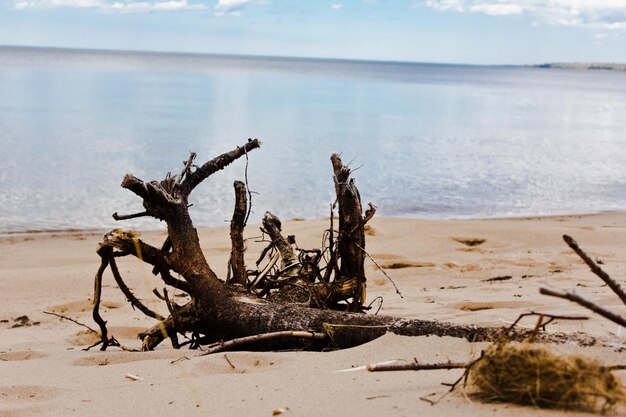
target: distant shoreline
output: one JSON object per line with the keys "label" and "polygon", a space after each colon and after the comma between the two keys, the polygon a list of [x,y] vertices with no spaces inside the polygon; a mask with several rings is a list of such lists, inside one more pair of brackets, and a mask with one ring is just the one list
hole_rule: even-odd
{"label": "distant shoreline", "polygon": [[560,69],[593,70],[620,71],[626,71],[626,64],[622,63],[547,63],[543,64],[538,64],[533,67],[540,68],[546,68],[551,69],[553,68]]}

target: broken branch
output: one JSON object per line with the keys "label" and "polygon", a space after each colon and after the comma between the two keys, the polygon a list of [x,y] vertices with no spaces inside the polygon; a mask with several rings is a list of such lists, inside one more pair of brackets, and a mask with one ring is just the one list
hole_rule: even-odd
{"label": "broken branch", "polygon": [[586,299],[573,292],[550,289],[542,286],[539,290],[541,294],[564,299],[571,301],[583,306],[592,311],[626,328],[626,320],[625,318]]}
{"label": "broken branch", "polygon": [[619,284],[615,281],[594,262],[578,245],[576,241],[571,237],[567,235],[563,235],[563,239],[572,250],[590,267],[591,271],[604,281],[611,289],[622,301],[626,306],[626,293],[622,289]]}

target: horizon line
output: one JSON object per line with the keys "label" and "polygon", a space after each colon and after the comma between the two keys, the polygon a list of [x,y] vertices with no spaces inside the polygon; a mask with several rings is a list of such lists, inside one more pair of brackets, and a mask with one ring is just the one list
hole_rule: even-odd
{"label": "horizon line", "polygon": [[[361,58],[347,58],[312,56],[305,56],[258,54],[225,53],[213,52],[185,51],[150,50],[128,49],[85,47],[52,46],[32,45],[18,45],[0,44],[0,48],[11,49],[16,49],[20,48],[27,49],[52,50],[75,52],[91,52],[100,53],[139,54],[194,56],[237,58],[275,59],[294,60],[328,61],[360,63],[379,63],[417,65],[482,67],[536,67],[549,64],[554,64],[557,62],[549,62],[525,64],[512,64],[508,63],[492,64],[484,64],[453,62],[442,62],[399,60],[371,59]],[[593,64],[599,64],[594,61]]]}

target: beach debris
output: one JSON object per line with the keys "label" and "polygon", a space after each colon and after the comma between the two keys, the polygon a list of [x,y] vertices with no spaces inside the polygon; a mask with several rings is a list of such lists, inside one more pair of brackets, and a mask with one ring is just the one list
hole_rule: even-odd
{"label": "beach debris", "polygon": [[531,343],[518,344],[502,342],[491,346],[483,352],[481,358],[468,367],[468,381],[467,388],[469,393],[486,401],[501,401],[540,407],[603,412],[615,407],[626,399],[624,390],[618,378],[614,376],[613,371],[626,368],[620,366],[610,367],[602,366],[595,360],[579,355],[557,355],[545,347],[539,347]]}
{"label": "beach debris", "polygon": [[[111,335],[101,313],[104,272],[110,271],[119,289],[133,308],[156,321],[154,325],[139,334],[142,350],[152,350],[169,337],[174,349],[186,346],[193,349],[212,344],[214,351],[250,346],[256,349],[340,349],[363,344],[390,332],[407,336],[437,335],[464,338],[471,342],[496,340],[502,330],[496,327],[446,323],[431,320],[400,318],[364,313],[381,307],[381,302],[367,304],[365,261],[370,259],[395,288],[398,295],[402,295],[392,279],[365,249],[365,226],[376,213],[376,205],[364,207],[351,168],[343,163],[340,154],[331,155],[335,200],[330,206],[329,227],[323,232],[321,248],[300,248],[294,236],[285,233],[281,220],[269,211],[263,216],[260,241],[267,242],[254,268],[247,268],[243,255],[247,245],[243,234],[251,209],[251,196],[247,172],[248,153],[262,146],[258,139],[249,139],[245,144],[201,164],[194,164],[196,155],[192,152],[179,175],[167,173],[162,181],[145,181],[130,174],[124,176],[120,185],[141,199],[145,211],[134,214],[113,216],[117,221],[144,216],[167,223],[167,236],[160,247],[146,243],[135,231],[116,228],[105,235],[96,250],[101,262],[94,279],[93,317],[99,328],[100,340],[86,349],[98,346],[105,351],[110,345],[131,351]],[[189,212],[191,194],[204,180],[244,156],[246,160],[245,181],[234,182],[235,206],[231,223],[231,251],[225,280],[221,280],[208,263]],[[148,293],[149,299],[137,295],[126,283],[117,265],[118,258],[132,256],[150,265],[152,273],[160,278],[165,288]],[[591,336],[552,334],[541,339],[595,343]],[[159,300],[165,303],[167,315],[154,307]],[[463,272],[479,269],[477,264],[459,269]],[[516,332],[511,338],[519,341],[525,332]],[[485,239],[473,239],[472,245],[481,245]],[[168,289],[173,294],[184,294],[184,297],[168,297]]]}
{"label": "beach debris", "polygon": [[126,378],[133,381],[141,381],[145,379],[133,374],[128,373],[125,375],[125,379]]}
{"label": "beach debris", "polygon": [[[612,311],[600,305],[581,296],[573,291],[565,291],[558,289],[546,287],[541,287],[539,293],[550,296],[565,299],[578,304],[614,322],[623,327],[626,327],[626,317],[618,313]],[[563,239],[570,248],[588,265],[592,272],[596,275],[619,297],[622,302],[626,305],[626,294],[619,284],[614,280],[600,267],[582,250],[574,239],[567,235],[563,235]]]}
{"label": "beach debris", "polygon": [[282,408],[278,408],[273,410],[272,415],[273,416],[277,416],[281,415],[285,413],[289,410],[289,407],[286,407]]}
{"label": "beach debris", "polygon": [[400,361],[405,362],[402,360],[391,360],[382,362],[370,365],[354,366],[350,368],[335,371],[335,373],[341,373],[352,372],[363,371],[368,370],[368,367],[373,366],[383,366],[388,365],[395,364]]}
{"label": "beach debris", "polygon": [[[389,361],[353,368],[355,370],[367,370],[371,372],[394,371],[416,371],[446,369],[464,369],[462,376],[450,385],[450,393],[462,381],[465,392],[476,398],[489,402],[495,401],[549,408],[604,412],[626,403],[626,393],[620,381],[612,372],[626,369],[626,365],[604,366],[597,361],[580,355],[561,355],[553,353],[549,348],[533,343],[536,333],[547,324],[558,319],[580,320],[587,319],[576,316],[553,316],[532,312],[520,316],[509,329],[513,328],[524,316],[539,315],[539,319],[531,335],[522,343],[511,342],[504,333],[501,339],[482,351],[480,357],[470,362],[419,363],[415,357],[412,362],[404,363]],[[438,403],[428,398],[422,398],[432,404]]]}

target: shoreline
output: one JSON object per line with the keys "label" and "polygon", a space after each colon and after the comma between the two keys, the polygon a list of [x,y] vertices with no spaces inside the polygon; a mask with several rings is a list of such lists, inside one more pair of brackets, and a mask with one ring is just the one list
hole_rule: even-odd
{"label": "shoreline", "polygon": [[[448,221],[452,222],[459,221],[526,220],[550,219],[575,217],[580,218],[615,214],[626,213],[626,209],[622,210],[611,210],[591,212],[552,214],[513,214],[509,216],[504,215],[486,216],[472,216],[438,217],[407,215],[376,215],[375,218],[386,219],[402,219],[420,221],[431,221],[435,222],[444,221]],[[61,228],[39,229],[9,230],[4,230],[0,229],[0,238],[30,236],[71,235],[96,234],[105,233],[117,227],[104,228],[94,227],[96,228]],[[125,229],[131,229],[138,232],[149,233],[157,233],[165,231],[166,227],[153,229],[143,228],[124,227],[123,222],[120,222],[118,228]],[[328,220],[328,217],[308,218],[295,217],[282,220],[286,222],[313,222],[317,221]],[[220,226],[196,226],[201,230],[228,228],[228,223]],[[254,223],[247,226],[254,227],[261,224]]]}

